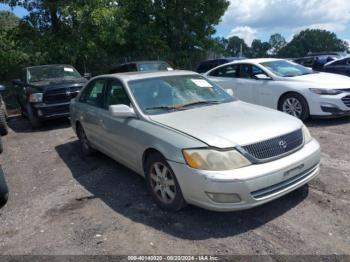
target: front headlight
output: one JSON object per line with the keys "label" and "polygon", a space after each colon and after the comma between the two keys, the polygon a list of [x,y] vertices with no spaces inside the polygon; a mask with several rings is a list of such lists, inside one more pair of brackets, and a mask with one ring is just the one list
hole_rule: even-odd
{"label": "front headlight", "polygon": [[308,129],[304,124],[302,128],[304,138],[304,142],[305,144],[311,141],[312,139],[312,137]]}
{"label": "front headlight", "polygon": [[29,102],[35,103],[42,102],[43,100],[43,93],[32,93],[34,94],[30,94],[29,98]]}
{"label": "front headlight", "polygon": [[230,170],[239,168],[251,165],[251,162],[245,158],[242,154],[235,150],[223,151],[219,151],[211,149],[187,149],[183,151],[183,155],[188,165],[193,168],[203,170],[213,170],[217,171]]}
{"label": "front headlight", "polygon": [[316,94],[323,95],[336,95],[342,93],[342,91],[341,90],[333,89],[323,89],[313,88],[308,89],[312,92]]}

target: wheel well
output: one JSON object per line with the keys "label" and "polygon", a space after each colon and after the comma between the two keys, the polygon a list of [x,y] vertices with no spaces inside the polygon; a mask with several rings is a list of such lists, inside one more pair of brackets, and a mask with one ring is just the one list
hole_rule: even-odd
{"label": "wheel well", "polygon": [[158,154],[162,155],[159,151],[153,148],[148,148],[148,150],[147,148],[143,154],[142,161],[142,167],[145,173],[145,170],[146,172],[145,168],[148,157],[153,154]]}
{"label": "wheel well", "polygon": [[308,107],[308,105],[307,101],[303,95],[297,92],[293,91],[289,91],[284,93],[280,96],[280,97],[278,101],[277,108],[279,110],[281,110],[281,102],[283,97],[290,94],[296,94],[302,96],[305,100],[307,104]]}

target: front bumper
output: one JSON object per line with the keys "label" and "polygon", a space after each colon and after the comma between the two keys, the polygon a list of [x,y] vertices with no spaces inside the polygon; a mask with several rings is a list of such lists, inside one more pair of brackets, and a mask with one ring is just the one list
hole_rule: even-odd
{"label": "front bumper", "polygon": [[[297,152],[277,160],[261,164],[257,164],[234,170],[224,171],[205,171],[193,169],[184,164],[173,162],[169,162],[173,170],[176,175],[184,197],[187,202],[210,210],[221,211],[231,211],[251,208],[265,203],[282,196],[305,184],[315,177],[319,173],[320,151],[320,146],[316,140],[312,140]],[[206,192],[212,193],[231,194],[237,194],[241,198],[240,202],[232,203],[219,203],[214,201],[208,196]]]}
{"label": "front bumper", "polygon": [[39,103],[32,106],[35,112],[39,119],[45,120],[48,119],[53,119],[60,118],[69,117],[70,113],[69,106],[70,106],[70,102],[66,103],[52,104]]}
{"label": "front bumper", "polygon": [[337,95],[322,95],[312,94],[308,102],[309,104],[310,114],[314,116],[343,116],[350,115],[350,102],[348,102],[350,99],[350,93],[345,92]]}

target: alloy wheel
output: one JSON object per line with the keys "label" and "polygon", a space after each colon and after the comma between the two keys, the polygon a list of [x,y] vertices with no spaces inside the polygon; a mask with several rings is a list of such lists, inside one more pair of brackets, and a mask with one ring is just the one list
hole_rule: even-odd
{"label": "alloy wheel", "polygon": [[89,148],[88,140],[86,135],[83,129],[81,127],[80,130],[80,139],[81,143],[84,148],[84,149],[88,150]]}
{"label": "alloy wheel", "polygon": [[153,191],[157,197],[160,201],[166,204],[172,203],[174,201],[176,194],[176,185],[175,181],[174,176],[167,166],[160,162],[156,162],[151,166],[150,173],[151,187]]}
{"label": "alloy wheel", "polygon": [[300,118],[302,114],[303,110],[301,102],[296,98],[292,97],[288,97],[290,98],[285,99],[282,106],[282,110],[286,113],[294,116]]}

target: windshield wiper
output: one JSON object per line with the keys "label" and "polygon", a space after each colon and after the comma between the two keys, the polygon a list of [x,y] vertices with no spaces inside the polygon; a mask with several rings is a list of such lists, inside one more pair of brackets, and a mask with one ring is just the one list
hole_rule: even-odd
{"label": "windshield wiper", "polygon": [[180,109],[179,107],[171,106],[156,106],[154,107],[149,107],[144,109],[147,110],[155,110],[159,109],[170,110],[180,110]]}
{"label": "windshield wiper", "polygon": [[186,104],[181,105],[180,107],[186,107],[195,105],[208,104],[219,104],[223,102],[221,101],[214,100],[208,101],[202,100],[204,101],[199,101],[193,102]]}

